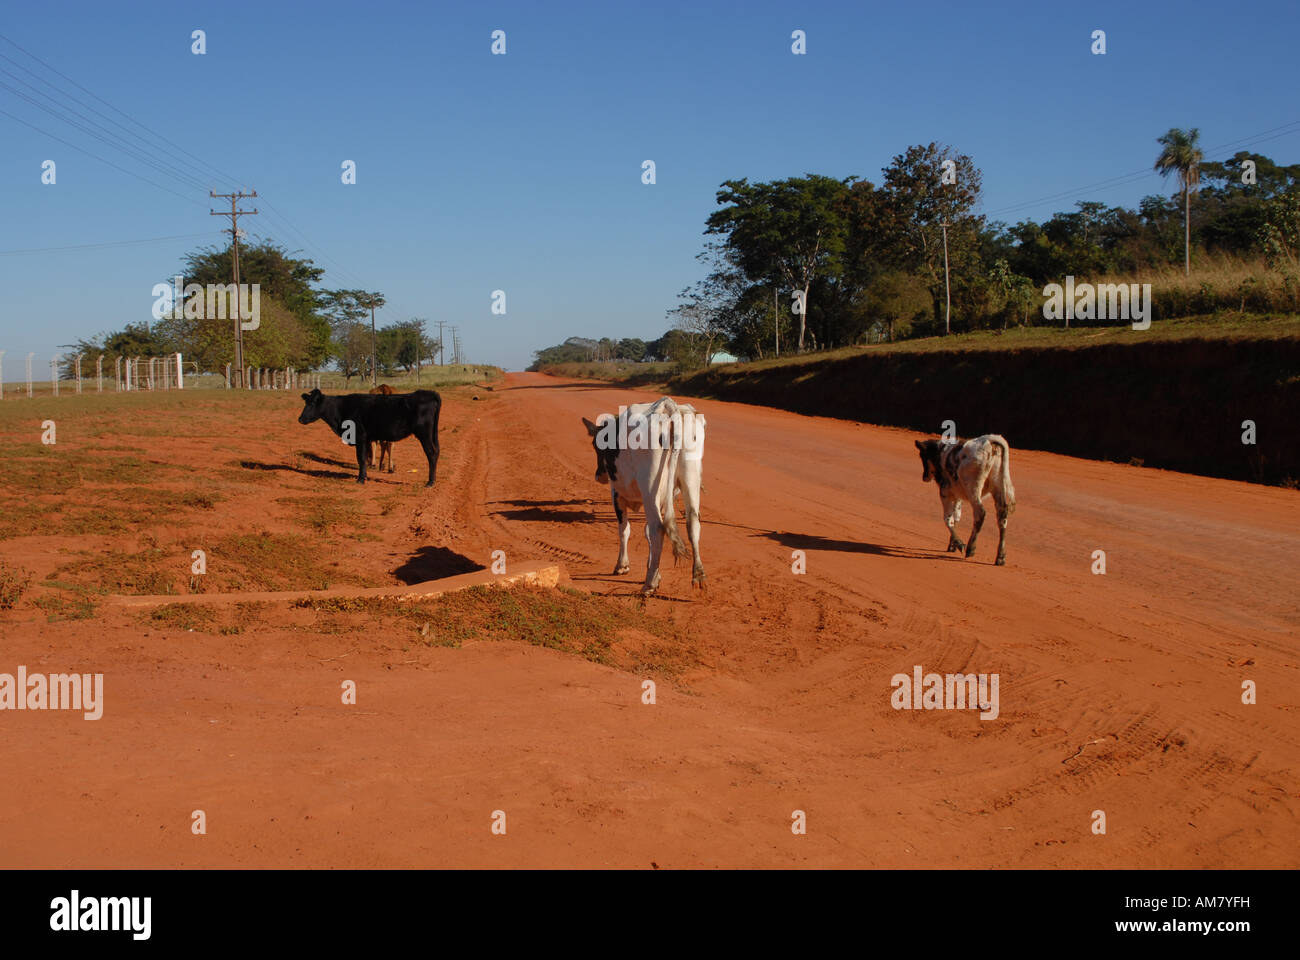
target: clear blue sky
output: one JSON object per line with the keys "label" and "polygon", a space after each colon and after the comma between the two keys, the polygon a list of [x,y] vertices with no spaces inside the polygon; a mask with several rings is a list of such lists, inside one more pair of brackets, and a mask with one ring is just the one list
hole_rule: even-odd
{"label": "clear blue sky", "polygon": [[[20,379],[28,350],[41,371],[59,344],[149,317],[152,285],[176,272],[183,252],[221,237],[205,189],[257,188],[263,215],[243,221],[250,233],[279,241],[326,267],[324,285],[375,288],[389,296],[382,322],[417,316],[458,324],[469,359],[521,369],[535,350],[574,335],[652,338],[662,333],[677,292],[697,278],[703,226],[724,178],[770,179],[812,172],[879,180],[880,169],[910,144],[939,140],[969,154],[984,173],[984,210],[996,219],[1042,218],[1083,198],[1134,205],[1142,195],[1174,189],[1152,174],[1106,188],[1079,189],[1152,166],[1157,136],[1172,126],[1198,126],[1209,149],[1299,121],[1295,48],[1300,16],[1296,0],[1224,3],[727,3],[190,3],[10,3],[0,32],[136,120],[238,180],[213,175],[189,157],[144,146],[152,138],[78,89],[73,94],[139,133],[141,149],[196,175],[203,186],[179,182],[61,122],[0,86],[0,109],[181,194],[148,185],[0,114],[0,339],[6,380]],[[0,82],[28,93],[11,75],[41,86],[11,60],[69,89],[68,84],[0,39]],[[1246,145],[1284,163],[1300,160],[1300,125],[1287,134]],[[196,239],[23,254],[8,251],[198,234]],[[507,291],[507,316],[490,313],[491,290]],[[1093,29],[1107,31],[1107,55],[1089,54]],[[494,29],[507,31],[507,55],[489,54]],[[793,29],[807,31],[807,55],[790,53]],[[342,161],[357,162],[357,185],[340,184]],[[57,162],[57,185],[41,185],[41,162]],[[206,30],[206,55],[190,53],[192,30]],[[657,163],[657,184],[641,184],[641,162]],[[1059,193],[1063,198],[1005,209]],[[1236,147],[1206,152],[1223,160]]]}

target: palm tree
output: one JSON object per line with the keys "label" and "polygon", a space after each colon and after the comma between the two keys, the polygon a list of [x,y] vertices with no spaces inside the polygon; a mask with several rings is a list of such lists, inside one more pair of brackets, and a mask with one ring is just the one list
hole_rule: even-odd
{"label": "palm tree", "polygon": [[1203,160],[1203,153],[1199,147],[1199,128],[1184,130],[1178,128],[1172,128],[1157,140],[1163,148],[1154,165],[1155,171],[1165,176],[1176,172],[1184,195],[1185,211],[1185,274],[1190,275],[1190,191],[1199,184],[1201,164]]}

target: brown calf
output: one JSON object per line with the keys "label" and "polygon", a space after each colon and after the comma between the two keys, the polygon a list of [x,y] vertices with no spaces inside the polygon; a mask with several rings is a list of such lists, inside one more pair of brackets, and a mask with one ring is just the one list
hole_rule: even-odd
{"label": "brown calf", "polygon": [[[384,467],[385,456],[387,456],[387,473],[395,473],[392,451],[392,442],[386,441],[377,441],[380,448],[379,468],[381,471]],[[381,384],[369,390],[370,394],[392,395],[397,392],[389,385]],[[367,459],[369,467],[375,465],[373,449],[373,444],[368,444]]]}

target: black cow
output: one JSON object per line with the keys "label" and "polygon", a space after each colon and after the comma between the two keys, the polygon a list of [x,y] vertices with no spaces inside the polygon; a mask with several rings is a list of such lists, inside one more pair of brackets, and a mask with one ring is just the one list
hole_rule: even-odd
{"label": "black cow", "polygon": [[434,486],[437,460],[439,455],[438,428],[441,399],[435,391],[418,390],[408,394],[377,395],[355,394],[328,396],[316,389],[302,395],[305,407],[298,421],[304,425],[323,419],[337,435],[344,436],[345,424],[352,423],[352,437],[359,469],[358,482],[364,484],[367,474],[367,453],[370,443],[378,441],[396,442],[413,435],[421,444],[429,463],[428,487]]}

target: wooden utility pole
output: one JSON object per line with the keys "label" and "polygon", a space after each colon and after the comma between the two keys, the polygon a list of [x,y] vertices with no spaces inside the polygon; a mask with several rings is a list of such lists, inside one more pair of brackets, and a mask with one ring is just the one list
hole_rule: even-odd
{"label": "wooden utility pole", "polygon": [[439,365],[445,365],[445,356],[444,337],[443,330],[445,325],[445,321],[437,321],[439,328]]}
{"label": "wooden utility pole", "polygon": [[944,258],[945,266],[945,293],[946,301],[945,324],[945,335],[950,334],[950,295],[947,229],[950,224],[946,217],[941,223],[943,230]]}
{"label": "wooden utility pole", "polygon": [[372,388],[377,384],[377,357],[376,340],[375,317],[375,300],[371,298],[370,303],[370,307],[372,318],[372,355],[371,360]]}
{"label": "wooden utility pole", "polygon": [[257,209],[246,211],[237,209],[237,202],[242,199],[257,198],[257,191],[249,193],[216,194],[210,191],[210,197],[215,198],[229,199],[231,203],[230,213],[210,211],[210,215],[227,216],[231,217],[232,251],[232,270],[235,293],[233,300],[234,331],[235,341],[235,367],[237,371],[237,386],[244,387],[244,373],[242,331],[240,312],[243,299],[240,295],[238,231],[237,221],[239,215],[257,215]]}

